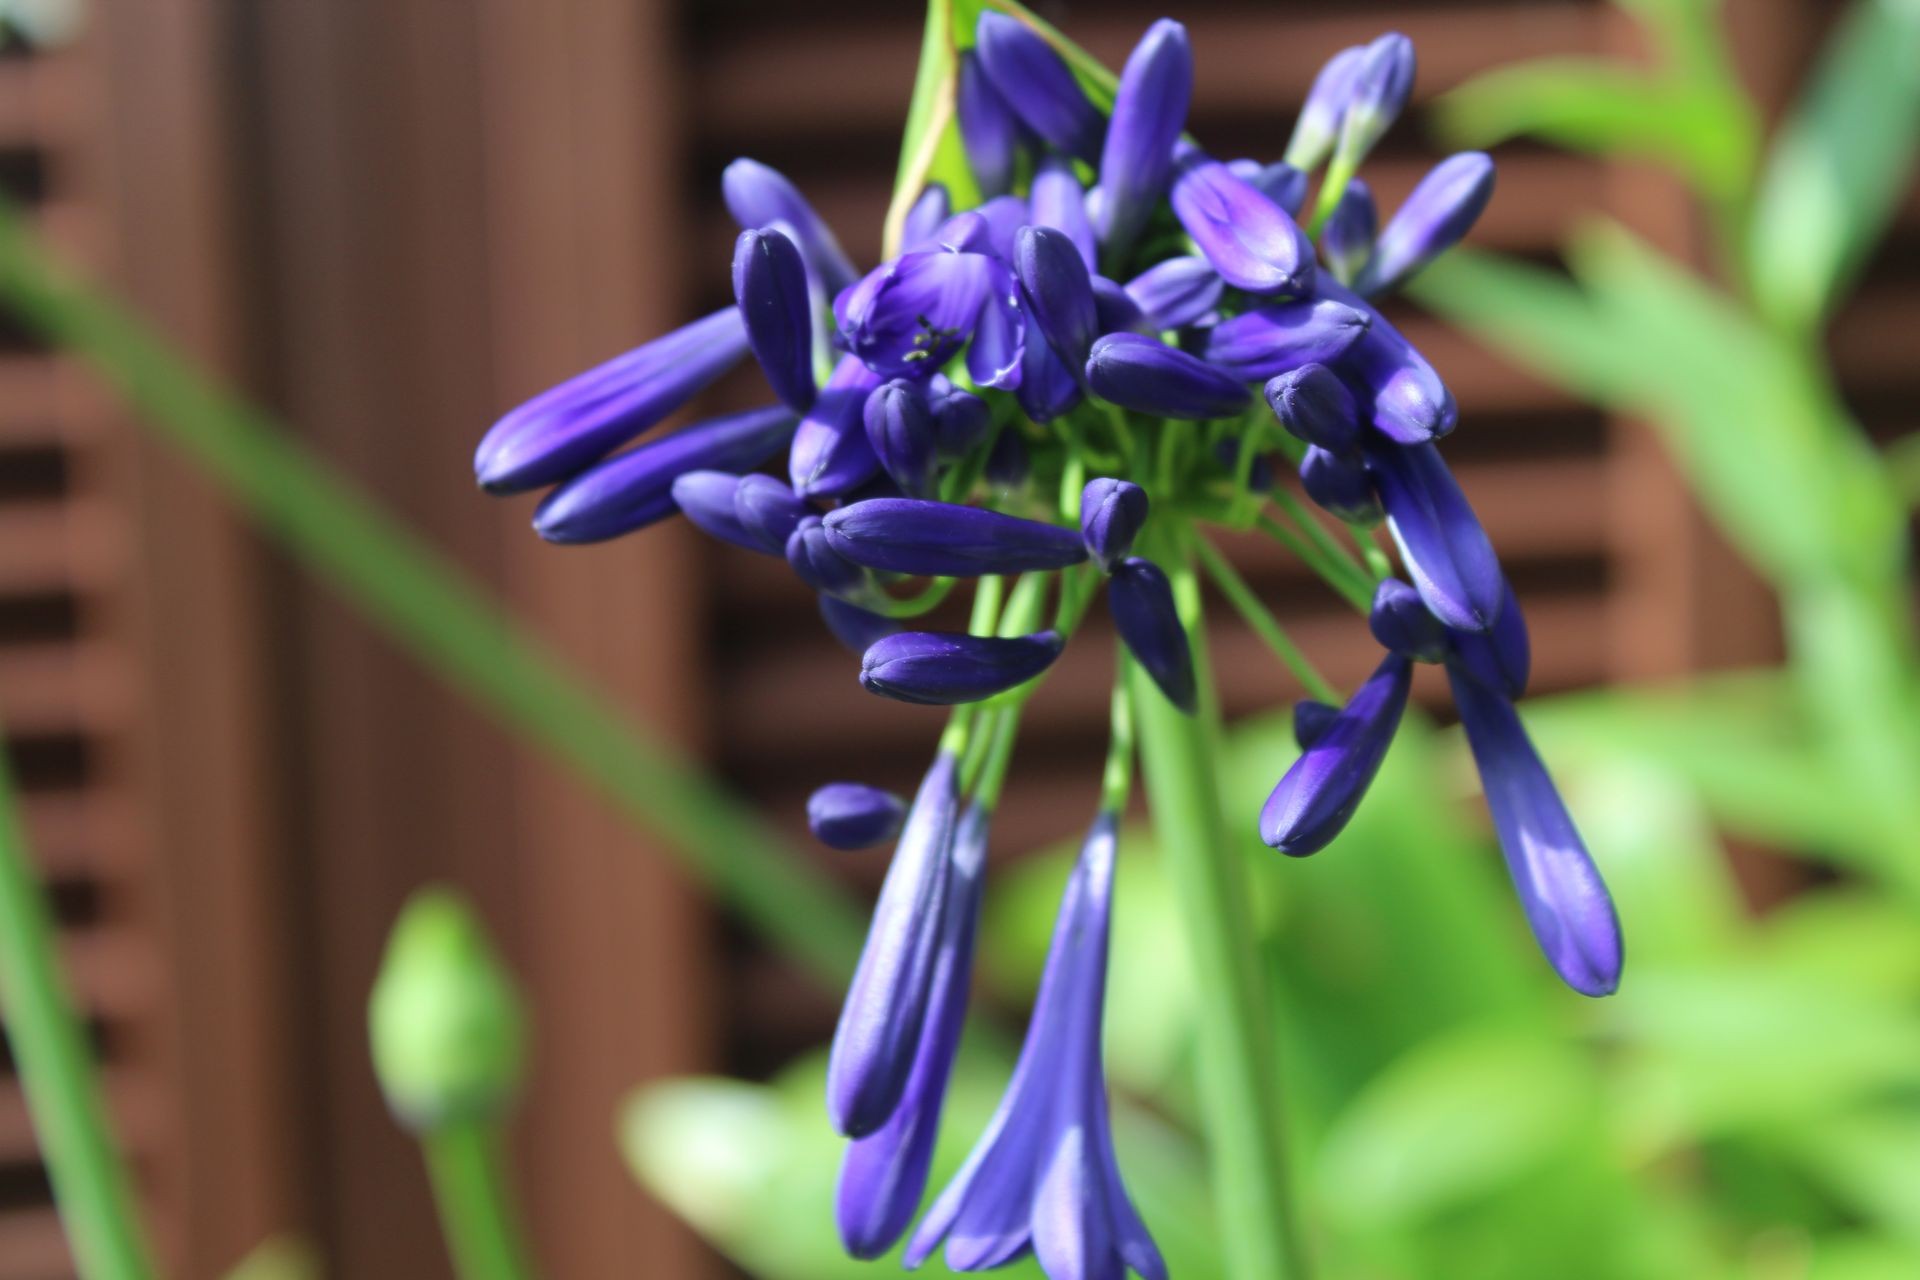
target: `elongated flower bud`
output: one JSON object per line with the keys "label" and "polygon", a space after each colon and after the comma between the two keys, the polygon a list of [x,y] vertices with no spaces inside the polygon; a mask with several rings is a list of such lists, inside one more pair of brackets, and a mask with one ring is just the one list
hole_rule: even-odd
{"label": "elongated flower bud", "polygon": [[863,952],[844,1004],[830,1050],[827,1074],[827,1101],[830,1120],[838,1133],[855,1138],[878,1131],[900,1104],[923,1030],[938,950],[939,925],[950,883],[950,854],[958,811],[957,760],[945,751],[938,755],[922,782],[906,820],[876,906]]}
{"label": "elongated flower bud", "polygon": [[1233,173],[1269,199],[1291,216],[1297,216],[1304,203],[1309,183],[1309,174],[1283,161],[1265,165],[1253,160],[1229,161],[1229,168]]}
{"label": "elongated flower bud", "polygon": [[1083,367],[1094,339],[1098,336],[1098,315],[1089,272],[1078,250],[1065,233],[1050,227],[1023,227],[1016,237],[1014,264],[1028,312],[1047,341],[1071,370]]}
{"label": "elongated flower bud", "polygon": [[1089,387],[1095,395],[1124,408],[1163,417],[1199,420],[1236,415],[1248,401],[1247,389],[1237,379],[1197,357],[1144,335],[1123,333],[1105,335],[1094,343],[1086,368]]}
{"label": "elongated flower bud", "polygon": [[1026,483],[1030,470],[1030,457],[1028,449],[1018,431],[1008,428],[1001,431],[990,451],[984,473],[985,479],[997,494],[1004,497],[1022,488]]}
{"label": "elongated flower bud", "polygon": [[1094,275],[1091,282],[1095,301],[1097,333],[1126,331],[1135,332],[1149,332],[1150,328],[1142,311],[1123,286],[1104,276]]}
{"label": "elongated flower bud", "polygon": [[1357,457],[1333,452],[1317,446],[1309,446],[1298,469],[1303,488],[1310,499],[1323,509],[1347,522],[1371,526],[1378,523],[1383,515],[1366,468]]}
{"label": "elongated flower bud", "polygon": [[[1455,401],[1435,370],[1392,324],[1376,313],[1366,333],[1349,350],[1339,367],[1362,395],[1363,414],[1380,433],[1399,444],[1419,444],[1451,433],[1458,417]],[[1322,290],[1342,301],[1365,308],[1365,303],[1337,285],[1327,284]]]}
{"label": "elongated flower bud", "polygon": [[836,850],[855,851],[871,847],[896,836],[905,821],[906,805],[900,797],[883,789],[860,783],[838,782],[819,787],[807,800],[807,817],[810,830],[823,843]]}
{"label": "elongated flower bud", "polygon": [[812,306],[804,261],[793,241],[776,229],[742,231],[736,243],[732,274],[736,300],[745,324],[749,344],[776,395],[799,414],[810,409],[816,393],[812,361]]}
{"label": "elongated flower bud", "polygon": [[1486,800],[1511,875],[1533,933],[1556,972],[1573,989],[1588,996],[1605,996],[1617,988],[1623,963],[1623,946],[1613,902],[1551,779],[1508,698],[1455,668],[1449,672],[1456,705],[1482,780]]}
{"label": "elongated flower bud", "polygon": [[1313,289],[1315,268],[1311,244],[1286,212],[1215,159],[1189,147],[1176,160],[1176,175],[1172,189],[1172,209],[1203,254],[1230,285],[1257,294],[1305,295]]}
{"label": "elongated flower bud", "polygon": [[1340,127],[1337,152],[1348,164],[1357,166],[1398,117],[1408,101],[1415,78],[1416,62],[1413,43],[1401,33],[1390,32],[1369,43],[1356,69]]}
{"label": "elongated flower bud", "polygon": [[1117,629],[1128,650],[1172,704],[1189,715],[1197,710],[1197,688],[1189,640],[1181,622],[1169,581],[1163,571],[1149,560],[1136,556],[1127,558],[1114,569],[1109,583],[1109,606]]}
{"label": "elongated flower bud", "polygon": [[801,520],[783,548],[790,566],[801,580],[817,591],[845,598],[858,598],[869,585],[869,576],[862,567],[850,561],[835,548],[822,526],[820,517],[810,515]]}
{"label": "elongated flower bud", "polygon": [[730,213],[743,231],[778,226],[787,232],[800,250],[821,290],[829,297],[851,284],[858,274],[828,226],[790,180],[771,167],[743,157],[732,162],[722,174],[723,197]]}
{"label": "elongated flower bud", "polygon": [[1150,503],[1147,492],[1137,484],[1109,477],[1090,480],[1083,488],[1080,513],[1082,538],[1088,552],[1104,571],[1111,574],[1130,553],[1135,538],[1147,519]]}
{"label": "elongated flower bud", "polygon": [[1013,184],[1021,141],[1021,126],[1016,116],[985,73],[977,55],[970,50],[960,54],[956,109],[962,140],[969,166],[983,196],[989,198],[1006,194]]}
{"label": "elongated flower bud", "polygon": [[784,445],[794,432],[794,416],[783,405],[744,412],[692,426],[599,463],[554,490],[537,508],[533,523],[540,536],[553,543],[576,544],[603,541],[646,526],[675,513],[671,487],[680,474],[697,470],[744,471],[760,465]]}
{"label": "elongated flower bud", "polygon": [[1261,811],[1260,834],[1263,842],[1291,856],[1307,856],[1325,847],[1344,829],[1377,772],[1404,712],[1411,685],[1411,663],[1404,657],[1390,654],[1280,780]]}
{"label": "elongated flower bud", "polygon": [[1505,588],[1502,605],[1491,629],[1482,633],[1451,630],[1447,633],[1449,668],[1463,671],[1512,700],[1518,700],[1525,692],[1530,674],[1530,640],[1522,609],[1509,583]]}
{"label": "elongated flower bud", "polygon": [[1086,195],[1069,161],[1056,156],[1043,161],[1035,173],[1029,199],[1033,225],[1051,228],[1066,235],[1075,248],[1090,273],[1097,266],[1097,242],[1093,226],[1086,211]]}
{"label": "elongated flower bud", "polygon": [[1364,46],[1350,46],[1334,54],[1317,75],[1296,123],[1285,153],[1285,161],[1303,172],[1313,170],[1327,159],[1339,135],[1341,123],[1352,95],[1353,85],[1367,54]]}
{"label": "elongated flower bud", "polygon": [[1122,73],[1107,130],[1099,171],[1103,194],[1099,235],[1111,254],[1120,255],[1140,235],[1167,189],[1172,169],[1173,148],[1185,124],[1193,87],[1193,58],[1185,26],[1168,18],[1154,23],[1133,50]]}
{"label": "elongated flower bud", "polygon": [[1447,158],[1426,175],[1380,234],[1377,250],[1354,284],[1362,295],[1375,295],[1395,288],[1465,236],[1491,199],[1495,178],[1494,162],[1482,152],[1467,152]]}
{"label": "elongated flower bud", "polygon": [[991,409],[981,397],[947,384],[942,388],[939,384],[945,379],[939,379],[929,394],[928,406],[933,417],[937,453],[942,457],[955,458],[966,455],[983,440],[991,422]]}
{"label": "elongated flower bud", "polygon": [[1060,568],[1086,560],[1086,551],[1076,531],[982,508],[909,498],[868,500],[835,510],[825,517],[825,530],[831,547],[853,562],[877,570],[924,575],[973,576]]}
{"label": "elongated flower bud", "polygon": [[898,379],[883,384],[869,395],[864,408],[864,425],[867,436],[883,468],[905,494],[927,497],[933,486],[936,444],[934,419],[917,386]]}
{"label": "elongated flower bud", "polygon": [[1042,673],[1059,655],[1065,644],[1059,633],[1049,630],[1022,637],[1002,638],[938,632],[902,632],[876,642],[863,657],[860,682],[868,691],[905,702],[927,705],[952,705],[979,701],[1016,687]]}
{"label": "elongated flower bud", "polygon": [[1155,330],[1182,328],[1202,320],[1217,307],[1226,284],[1210,261],[1202,257],[1185,256],[1167,259],[1146,270],[1124,286]]}
{"label": "elongated flower bud", "polygon": [[933,236],[952,214],[950,195],[944,184],[936,182],[928,184],[909,209],[902,223],[902,242],[910,248],[919,247]]}
{"label": "elongated flower bud", "polygon": [[736,363],[747,351],[746,329],[738,308],[728,307],[561,383],[509,412],[490,429],[475,452],[475,475],[481,487],[494,494],[512,494],[556,483],[577,473],[670,415]]}
{"label": "elongated flower bud", "polygon": [[1350,453],[1359,439],[1360,425],[1357,406],[1347,386],[1326,365],[1310,363],[1268,380],[1263,393],[1277,421],[1296,438],[1335,453]]}
{"label": "elongated flower bud", "polygon": [[1331,363],[1349,350],[1366,334],[1373,320],[1369,312],[1334,299],[1320,298],[1268,304],[1222,322],[1209,331],[1205,352],[1206,360],[1242,382],[1262,381],[1312,363]]}
{"label": "elongated flower bud", "polygon": [[[1369,186],[1357,176],[1351,180],[1322,229],[1320,245],[1326,266],[1338,281],[1352,285],[1373,256],[1378,228],[1377,210]],[[1362,288],[1362,294],[1376,291]]]}
{"label": "elongated flower bud", "polygon": [[801,520],[813,513],[811,508],[786,485],[771,476],[755,474],[741,478],[734,492],[734,512],[741,526],[757,540],[759,549],[771,554],[783,554],[786,543]]}
{"label": "elongated flower bud", "polygon": [[1016,399],[1023,411],[1037,423],[1046,424],[1070,411],[1082,401],[1084,372],[1068,366],[1053,349],[1052,345],[1036,333],[1024,346],[1022,365],[1022,380],[1016,391]]}
{"label": "elongated flower bud", "polygon": [[976,31],[976,48],[980,63],[996,91],[1028,128],[1052,146],[1091,164],[1098,159],[1106,123],[1084,94],[1066,63],[1042,37],[1017,19],[995,12],[981,14]]}
{"label": "elongated flower bud", "polygon": [[1295,703],[1293,710],[1293,731],[1296,744],[1303,752],[1323,737],[1339,715],[1339,708],[1329,704],[1310,699],[1303,699]]}
{"label": "elongated flower bud", "polygon": [[1448,651],[1447,631],[1428,609],[1414,588],[1396,578],[1387,578],[1380,582],[1376,590],[1369,616],[1369,627],[1374,638],[1388,651],[1418,662],[1435,663],[1442,661]]}
{"label": "elongated flower bud", "polygon": [[673,481],[670,491],[673,502],[692,523],[710,536],[750,550],[763,552],[767,550],[755,534],[744,527],[736,515],[735,498],[740,478],[732,473],[702,470],[682,474]]}
{"label": "elongated flower bud", "polygon": [[1367,460],[1390,530],[1417,589],[1430,610],[1449,627],[1476,632],[1487,630],[1497,619],[1505,593],[1505,580],[1486,534],[1437,450],[1431,445],[1398,446],[1384,445],[1367,450]]}
{"label": "elongated flower bud", "polygon": [[900,630],[901,626],[897,620],[871,611],[829,594],[823,593],[818,596],[818,609],[829,630],[844,647],[857,655],[861,655],[877,641]]}
{"label": "elongated flower bud", "polygon": [[802,419],[795,433],[790,456],[790,476],[795,492],[804,497],[839,496],[857,487],[878,472],[880,465],[865,432],[863,418],[866,399],[881,381],[856,356],[842,356],[811,412]]}

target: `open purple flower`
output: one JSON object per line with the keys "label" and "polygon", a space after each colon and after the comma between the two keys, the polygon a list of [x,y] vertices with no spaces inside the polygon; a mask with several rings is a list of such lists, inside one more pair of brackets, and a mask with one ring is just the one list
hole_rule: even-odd
{"label": "open purple flower", "polygon": [[967,347],[969,373],[982,386],[1012,387],[1017,381],[1024,330],[1011,273],[1003,263],[985,254],[938,249],[911,252],[874,270],[835,300],[836,317],[846,349],[882,378],[926,379],[963,347]]}

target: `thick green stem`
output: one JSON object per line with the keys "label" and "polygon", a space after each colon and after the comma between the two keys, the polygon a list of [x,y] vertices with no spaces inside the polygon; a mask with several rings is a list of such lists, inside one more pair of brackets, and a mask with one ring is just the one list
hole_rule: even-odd
{"label": "thick green stem", "polygon": [[1196,554],[1221,591],[1254,631],[1295,675],[1310,695],[1337,706],[1342,700],[1330,682],[1323,676],[1260,601],[1249,586],[1222,553],[1197,532],[1192,539]]}
{"label": "thick green stem", "polygon": [[507,1189],[501,1165],[498,1131],[492,1126],[475,1120],[444,1125],[423,1135],[422,1141],[445,1238],[461,1280],[530,1280],[534,1273],[520,1229],[518,1216]]}
{"label": "thick green stem", "polygon": [[60,972],[55,927],[22,834],[10,780],[0,762],[0,1008],[4,1008],[7,1037],[27,1097],[60,1212],[80,1274],[88,1280],[144,1280],[154,1274],[126,1171],[112,1139],[83,1025]]}
{"label": "thick green stem", "polygon": [[1270,1000],[1259,958],[1246,872],[1237,843],[1225,831],[1219,783],[1217,701],[1207,664],[1200,593],[1191,558],[1165,541],[1157,554],[1172,580],[1180,612],[1192,640],[1203,703],[1200,715],[1191,718],[1174,707],[1136,664],[1130,664],[1129,683],[1145,781],[1158,846],[1173,882],[1195,972],[1199,1022],[1199,1087],[1226,1274],[1237,1280],[1300,1280],[1308,1274],[1290,1190]]}

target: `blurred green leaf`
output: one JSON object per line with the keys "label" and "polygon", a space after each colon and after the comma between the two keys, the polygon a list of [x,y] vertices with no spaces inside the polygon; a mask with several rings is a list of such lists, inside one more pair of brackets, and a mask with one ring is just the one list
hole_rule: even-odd
{"label": "blurred green leaf", "polygon": [[1909,1280],[1920,1273],[1920,1250],[1860,1233],[1846,1236],[1828,1237],[1818,1242],[1804,1272],[1805,1280]]}
{"label": "blurred green leaf", "polygon": [[1920,0],[1856,0],[1829,42],[1800,101],[1780,131],[1766,167],[1752,223],[1747,270],[1756,299],[1776,321],[1798,328],[1816,325],[1871,252],[1906,189],[1920,142]]}
{"label": "blurred green leaf", "polygon": [[1886,1105],[1823,1124],[1796,1136],[1799,1153],[1823,1184],[1855,1211],[1905,1240],[1910,1247],[1920,1247],[1920,1111],[1911,1105],[1900,1107]]}

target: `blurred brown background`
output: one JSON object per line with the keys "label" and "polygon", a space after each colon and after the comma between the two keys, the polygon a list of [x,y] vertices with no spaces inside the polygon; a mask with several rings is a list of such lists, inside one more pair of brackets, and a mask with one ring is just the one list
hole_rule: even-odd
{"label": "blurred brown background", "polygon": [[[721,301],[733,229],[717,197],[722,165],[749,153],[786,171],[813,197],[857,258],[872,261],[918,42],[919,6],[891,0],[366,0],[94,0],[74,44],[0,54],[0,181],[87,270],[117,286],[180,343],[286,416],[307,439],[467,565],[634,710],[703,753],[797,835],[804,792],[840,775],[909,787],[935,732],[931,717],[864,696],[784,568],[668,527],[608,548],[556,550],[531,537],[527,505],[484,500],[470,484],[471,447],[496,413],[545,385]],[[416,1153],[386,1119],[366,1062],[363,1005],[386,927],[409,888],[443,876],[474,892],[533,991],[538,1071],[519,1126],[519,1170],[549,1275],[721,1277],[725,1266],[638,1193],[616,1159],[610,1119],[625,1088],[663,1072],[765,1070],[829,1030],[834,1002],[742,933],[579,788],[508,742],[239,525],[216,496],[66,363],[0,327],[0,713],[153,1222],[178,1276],[216,1276],[272,1231],[307,1233],[342,1278],[446,1276]],[[1466,425],[1449,447],[1533,617],[1543,690],[1769,658],[1778,646],[1769,602],[1705,528],[1645,432],[1571,403],[1416,316],[1407,327],[1456,389]],[[1418,42],[1423,99],[1501,61],[1633,45],[1632,27],[1602,4],[1571,1],[1126,3],[1038,6],[1109,62],[1163,9],[1189,22],[1200,70],[1194,129],[1220,155],[1276,156],[1306,85],[1326,53],[1391,25]],[[1687,207],[1658,175],[1513,146],[1476,242],[1545,260],[1583,209],[1612,210],[1671,248],[1693,243]],[[1066,836],[1081,824],[1094,775],[1107,674],[1087,644],[1036,704],[1000,832],[1009,851]],[[1881,269],[1838,329],[1837,358],[1870,425],[1911,428],[1920,297],[1920,216],[1910,204]],[[18,1089],[0,1081],[0,1280],[70,1275]],[[1818,0],[1729,0],[1749,82],[1778,101],[1829,7]],[[1302,574],[1249,546],[1246,563],[1337,681],[1369,662],[1357,622]],[[1215,654],[1237,713],[1295,696],[1250,636],[1223,625]],[[1415,116],[1368,171],[1389,209],[1432,159]],[[877,861],[816,854],[852,883],[877,875]]]}

